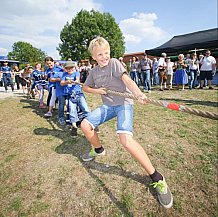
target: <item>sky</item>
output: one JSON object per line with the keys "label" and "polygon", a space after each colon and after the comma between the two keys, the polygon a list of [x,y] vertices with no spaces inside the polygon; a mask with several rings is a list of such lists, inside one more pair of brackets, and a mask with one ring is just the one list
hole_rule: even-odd
{"label": "sky", "polygon": [[55,59],[61,59],[56,49],[60,42],[60,33],[64,26],[67,22],[71,23],[72,20],[80,10],[89,10],[93,9],[102,13],[107,11],[114,17],[122,32],[125,39],[126,53],[142,52],[159,46],[171,39],[174,36],[208,29],[217,28],[217,0],[183,0],[181,1],[171,0],[83,0],[16,0],[1,0],[0,9],[1,7],[0,20],[0,56],[8,55],[6,54],[12,50],[12,45],[16,42],[20,41],[27,42],[39,49],[45,51],[48,56],[52,56]]}

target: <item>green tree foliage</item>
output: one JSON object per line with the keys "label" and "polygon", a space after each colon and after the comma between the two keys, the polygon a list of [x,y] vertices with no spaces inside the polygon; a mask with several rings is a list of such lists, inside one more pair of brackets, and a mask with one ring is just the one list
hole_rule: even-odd
{"label": "green tree foliage", "polygon": [[44,62],[45,56],[46,58],[46,53],[43,51],[34,47],[30,44],[26,42],[18,41],[19,42],[15,42],[12,46],[12,52],[9,52],[8,55],[9,59],[14,59],[24,63],[25,62],[27,62],[33,65],[36,62]]}
{"label": "green tree foliage", "polygon": [[107,39],[110,45],[111,49],[111,56],[117,58],[123,55],[125,51],[124,41],[124,37],[118,25],[113,17],[108,13],[101,13],[97,11],[93,10],[91,11],[81,10],[72,20],[71,24],[67,23],[62,30],[60,34],[60,38],[62,43],[60,43],[57,49],[62,59],[66,59],[71,58],[75,60],[90,59],[90,55],[88,52],[88,47],[91,40],[97,36],[101,36]]}

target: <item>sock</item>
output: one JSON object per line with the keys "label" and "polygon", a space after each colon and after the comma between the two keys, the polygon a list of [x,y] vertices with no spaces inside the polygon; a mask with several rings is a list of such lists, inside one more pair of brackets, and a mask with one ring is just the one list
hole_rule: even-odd
{"label": "sock", "polygon": [[155,169],[154,173],[150,175],[151,178],[153,182],[158,182],[159,180],[163,180],[163,176]]}
{"label": "sock", "polygon": [[95,148],[95,152],[98,154],[102,153],[104,150],[105,149],[101,146],[100,148]]}

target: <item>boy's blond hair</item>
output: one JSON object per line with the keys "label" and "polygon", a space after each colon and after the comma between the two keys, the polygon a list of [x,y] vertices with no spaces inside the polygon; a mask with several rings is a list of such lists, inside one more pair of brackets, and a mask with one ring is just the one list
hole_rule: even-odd
{"label": "boy's blond hair", "polygon": [[90,42],[88,49],[88,51],[89,51],[91,55],[93,55],[93,51],[95,47],[106,47],[110,48],[110,46],[108,42],[105,38],[99,36],[95,38]]}

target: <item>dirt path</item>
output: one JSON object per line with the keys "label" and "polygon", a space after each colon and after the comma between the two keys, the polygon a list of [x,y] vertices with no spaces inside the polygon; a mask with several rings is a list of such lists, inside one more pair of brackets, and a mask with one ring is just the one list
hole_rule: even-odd
{"label": "dirt path", "polygon": [[10,87],[9,87],[7,92],[5,92],[5,88],[4,87],[0,87],[0,100],[8,97],[17,97],[18,95],[22,95],[23,91],[21,90],[23,89],[17,90],[16,87],[13,93]]}

